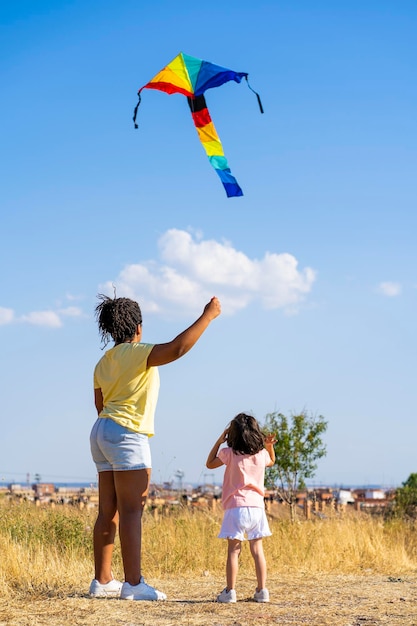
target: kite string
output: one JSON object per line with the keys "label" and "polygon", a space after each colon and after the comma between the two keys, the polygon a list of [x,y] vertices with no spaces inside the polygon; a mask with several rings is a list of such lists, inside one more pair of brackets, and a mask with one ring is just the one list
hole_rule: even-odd
{"label": "kite string", "polygon": [[245,78],[248,86],[251,91],[256,95],[258,102],[259,107],[262,114],[264,113],[264,111],[261,100],[259,95],[250,85],[248,80],[248,76],[246,74]]}
{"label": "kite string", "polygon": [[141,98],[140,91],[138,93],[138,102],[135,107],[133,116],[133,120],[135,129],[139,128],[138,127],[138,124],[136,123],[136,119],[139,106],[141,102]]}

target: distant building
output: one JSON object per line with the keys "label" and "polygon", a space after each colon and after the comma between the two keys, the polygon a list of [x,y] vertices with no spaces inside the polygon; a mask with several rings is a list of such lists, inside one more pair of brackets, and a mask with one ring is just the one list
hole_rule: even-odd
{"label": "distant building", "polygon": [[35,498],[43,498],[51,496],[55,493],[55,488],[54,484],[50,483],[36,483],[32,485],[32,488],[35,494]]}
{"label": "distant building", "polygon": [[356,501],[355,500],[354,496],[351,490],[345,489],[340,489],[334,492],[334,494],[335,498],[338,503],[342,505],[352,504]]}
{"label": "distant building", "polygon": [[381,489],[369,489],[365,490],[365,498],[366,500],[370,499],[377,500],[382,500],[386,499],[386,492]]}

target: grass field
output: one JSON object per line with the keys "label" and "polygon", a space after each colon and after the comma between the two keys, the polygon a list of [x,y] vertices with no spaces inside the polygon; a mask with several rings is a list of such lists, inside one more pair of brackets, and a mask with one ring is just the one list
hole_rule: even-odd
{"label": "grass field", "polygon": [[[220,605],[213,600],[225,584],[224,577],[226,542],[217,538],[221,513],[183,511],[156,519],[148,512],[144,519],[143,569],[147,580],[168,594],[168,601],[135,603],[116,600],[90,600],[87,593],[93,570],[91,537],[95,516],[95,510],[78,510],[71,507],[39,508],[31,504],[12,505],[4,502],[0,506],[0,584],[3,592],[0,596],[0,624],[40,626],[45,624],[59,626],[104,624],[122,626],[180,625],[241,626],[256,624],[359,626],[417,626],[417,534],[414,525],[398,520],[387,522],[362,514],[329,515],[324,518],[292,524],[275,511],[270,521],[273,536],[265,540],[271,601],[267,606],[250,601],[256,584],[247,544],[242,552],[237,588],[238,600],[237,605]],[[115,577],[122,578],[119,546],[116,544],[114,570]]]}

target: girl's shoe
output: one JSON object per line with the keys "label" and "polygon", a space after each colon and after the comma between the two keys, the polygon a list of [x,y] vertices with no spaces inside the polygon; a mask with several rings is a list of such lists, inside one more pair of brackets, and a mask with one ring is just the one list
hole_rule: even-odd
{"label": "girl's shoe", "polygon": [[89,593],[90,597],[99,598],[115,597],[119,597],[122,588],[122,584],[120,581],[113,579],[105,584],[101,584],[98,580],[94,579],[90,584]]}
{"label": "girl's shoe", "polygon": [[228,592],[226,587],[217,597],[217,602],[224,603],[236,603],[236,592],[234,589],[230,589]]}
{"label": "girl's shoe", "polygon": [[254,598],[255,601],[258,602],[265,603],[269,602],[269,593],[268,589],[264,588],[259,591],[255,591]]}
{"label": "girl's shoe", "polygon": [[145,582],[142,576],[138,585],[130,585],[128,582],[124,582],[121,591],[120,597],[125,600],[148,601],[161,601],[166,600],[167,597],[165,593],[161,592],[158,590],[145,583]]}

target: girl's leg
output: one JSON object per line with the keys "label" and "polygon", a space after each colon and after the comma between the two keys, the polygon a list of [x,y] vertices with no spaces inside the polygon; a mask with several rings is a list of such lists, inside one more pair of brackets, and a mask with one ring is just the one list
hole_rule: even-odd
{"label": "girl's leg", "polygon": [[234,589],[236,584],[237,577],[239,564],[238,562],[241,550],[241,541],[236,539],[228,539],[228,551],[226,567],[226,574],[227,590]]}
{"label": "girl's leg", "polygon": [[258,592],[266,587],[266,582],[267,570],[266,561],[263,548],[262,538],[257,538],[259,539],[249,540],[251,554],[254,560],[257,580],[257,590]]}
{"label": "girl's leg", "polygon": [[140,583],[141,573],[141,545],[142,523],[142,514],[149,488],[151,469],[146,469],[114,472],[115,487],[117,496],[117,506],[119,514],[119,531],[125,579],[131,585],[135,586]]}
{"label": "girl's leg", "polygon": [[99,472],[99,510],[94,529],[93,541],[94,545],[95,577],[100,583],[105,584],[112,580],[112,575],[111,564],[118,518],[116,495],[112,471]]}

